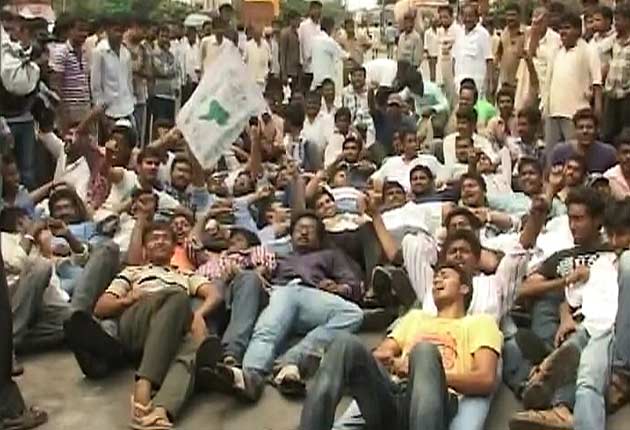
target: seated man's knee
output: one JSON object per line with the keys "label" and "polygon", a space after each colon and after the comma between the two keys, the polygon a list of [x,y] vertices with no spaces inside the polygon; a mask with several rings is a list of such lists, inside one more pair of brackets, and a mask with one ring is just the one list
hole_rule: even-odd
{"label": "seated man's knee", "polygon": [[418,342],[411,350],[409,356],[411,362],[427,363],[433,360],[437,360],[441,361],[441,356],[438,347],[434,344],[427,342]]}
{"label": "seated man's knee", "polygon": [[344,332],[340,332],[335,338],[327,350],[327,354],[336,355],[341,354],[346,355],[348,354],[353,355],[358,352],[366,348],[361,341],[359,337],[350,333]]}
{"label": "seated man's knee", "polygon": [[251,289],[262,290],[262,281],[259,275],[255,271],[251,270],[245,270],[238,273],[232,282],[233,287],[235,285],[239,288]]}

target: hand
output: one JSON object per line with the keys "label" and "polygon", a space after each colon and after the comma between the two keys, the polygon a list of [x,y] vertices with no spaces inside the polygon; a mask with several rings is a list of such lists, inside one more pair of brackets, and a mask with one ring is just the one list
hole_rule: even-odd
{"label": "hand", "polygon": [[274,189],[271,185],[266,185],[261,187],[256,190],[256,197],[259,199],[263,199],[271,197],[274,193]]}
{"label": "hand", "polygon": [[321,281],[320,280],[318,287],[322,290],[332,293],[336,293],[339,291],[340,287],[336,282],[330,279],[325,279]]}
{"label": "hand", "polygon": [[576,331],[577,325],[573,318],[567,318],[561,322],[559,327],[555,336],[554,343],[556,347],[562,344],[569,336],[571,334]]}
{"label": "hand", "polygon": [[52,235],[56,237],[67,238],[70,232],[66,224],[61,220],[52,218],[48,220],[48,227]]}
{"label": "hand", "polygon": [[564,186],[564,167],[561,165],[557,165],[551,167],[548,177],[548,183],[554,193],[556,193],[561,190]]}
{"label": "hand", "polygon": [[548,201],[541,195],[532,197],[532,202],[530,208],[530,212],[533,214],[546,215],[549,209],[550,205]]}
{"label": "hand", "polygon": [[406,355],[393,359],[392,373],[401,378],[408,378],[409,366],[408,355]]}
{"label": "hand", "polygon": [[153,210],[155,209],[153,204],[140,199],[132,203],[131,212],[135,217],[136,219],[144,221],[150,221],[153,217],[155,211]]}
{"label": "hand", "polygon": [[567,285],[572,286],[584,283],[588,281],[590,274],[590,269],[586,266],[582,265],[575,268],[569,275],[565,277],[565,281]]}
{"label": "hand", "polygon": [[240,273],[241,269],[240,268],[237,264],[230,260],[229,259],[225,267],[222,275],[221,278],[225,283],[227,283],[231,282],[238,273]]}
{"label": "hand", "polygon": [[362,211],[372,218],[380,213],[379,208],[381,203],[378,198],[375,194],[367,195],[363,194],[359,200],[360,206],[363,205],[364,211]]}
{"label": "hand", "polygon": [[488,221],[490,214],[490,210],[487,208],[470,208],[471,212],[475,215],[482,224],[486,224]]}
{"label": "hand", "polygon": [[140,288],[132,288],[132,290],[121,300],[128,306],[130,306],[142,299],[142,298],[147,296],[147,292]]}
{"label": "hand", "polygon": [[382,364],[382,365],[388,369],[391,369],[393,366],[395,358],[392,353],[392,352],[386,349],[381,349],[377,348],[372,353],[374,358]]}
{"label": "hand", "polygon": [[204,318],[202,315],[195,312],[193,316],[191,324],[190,331],[194,338],[201,339],[205,338],[208,332],[207,326]]}
{"label": "hand", "polygon": [[28,235],[33,236],[36,240],[39,235],[41,231],[47,228],[47,222],[43,220],[38,220],[34,221],[30,221],[28,225],[26,226],[25,230]]}

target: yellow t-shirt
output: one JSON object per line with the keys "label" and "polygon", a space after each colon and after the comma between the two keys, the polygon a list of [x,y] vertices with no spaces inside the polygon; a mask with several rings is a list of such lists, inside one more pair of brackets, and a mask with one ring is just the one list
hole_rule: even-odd
{"label": "yellow t-shirt", "polygon": [[442,357],[442,361],[445,371],[460,373],[467,373],[471,371],[473,366],[473,354],[481,348],[488,348],[500,355],[503,341],[503,337],[493,317],[485,314],[469,315],[459,319],[442,318],[429,315],[421,310],[412,310],[405,315],[390,335],[400,346],[404,355],[408,354],[417,343],[423,341],[437,345]]}

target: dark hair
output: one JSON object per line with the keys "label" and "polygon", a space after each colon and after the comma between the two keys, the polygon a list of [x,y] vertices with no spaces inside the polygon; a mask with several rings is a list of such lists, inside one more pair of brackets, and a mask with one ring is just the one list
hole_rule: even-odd
{"label": "dark hair", "polygon": [[334,116],[334,120],[336,121],[341,118],[344,117],[350,120],[352,116],[351,111],[346,106],[339,108],[336,112]]}
{"label": "dark hair", "polygon": [[150,146],[147,146],[141,150],[137,157],[137,163],[138,165],[142,164],[143,161],[148,158],[156,158],[161,161],[163,153],[158,149],[154,147]]}
{"label": "dark hair", "polygon": [[522,13],[521,12],[521,9],[518,3],[514,2],[509,2],[504,6],[503,10],[504,12],[511,11],[515,12],[518,14]]}
{"label": "dark hair", "polygon": [[173,222],[175,218],[182,217],[186,219],[193,227],[195,223],[195,219],[194,215],[190,209],[183,207],[178,207],[180,208],[176,208],[170,217],[170,222]]}
{"label": "dark hair", "polygon": [[514,88],[508,85],[503,85],[497,93],[496,99],[498,104],[499,99],[502,97],[509,97],[514,103],[515,95]]}
{"label": "dark hair", "polygon": [[455,271],[457,274],[461,285],[465,285],[469,287],[469,291],[464,297],[464,306],[467,310],[472,300],[473,292],[473,278],[471,274],[463,269],[459,266],[454,264],[450,264],[442,261],[437,266],[434,271],[434,274],[443,269],[449,269]]}
{"label": "dark hair", "polygon": [[173,172],[176,165],[177,164],[186,164],[191,167],[192,167],[192,162],[188,156],[184,154],[180,154],[176,155],[171,164],[170,172],[172,173]]}
{"label": "dark hair", "polygon": [[421,164],[419,164],[415,166],[410,170],[410,178],[412,177],[415,172],[420,171],[425,173],[430,179],[432,181],[434,180],[434,176],[432,171],[431,170],[428,166]]}
{"label": "dark hair", "polygon": [[469,230],[462,229],[458,229],[448,234],[443,244],[442,249],[442,253],[440,261],[444,261],[449,249],[452,244],[457,241],[462,240],[466,242],[470,245],[473,254],[478,260],[480,257],[482,248],[479,239],[475,233]]}
{"label": "dark hair", "polygon": [[403,185],[398,182],[399,181],[391,180],[385,180],[385,181],[382,187],[382,194],[385,195],[385,193],[391,189],[396,188],[401,190],[405,192]]}
{"label": "dark hair", "polygon": [[321,92],[316,89],[317,90],[309,91],[305,94],[305,100],[306,102],[314,100],[317,100],[320,104],[321,102]]}
{"label": "dark hair", "polygon": [[77,211],[77,217],[82,223],[88,219],[87,210],[83,202],[74,189],[65,187],[55,190],[49,197],[48,204],[49,214],[54,218],[53,212],[53,208],[59,201],[64,200],[70,200],[75,207]]}
{"label": "dark hair", "polygon": [[541,114],[539,108],[535,106],[527,106],[518,111],[517,116],[518,117],[526,118],[529,124],[536,126],[541,123]]}
{"label": "dark hair", "polygon": [[565,166],[569,161],[573,161],[579,164],[580,168],[582,171],[583,176],[586,176],[587,172],[587,166],[586,159],[582,156],[575,154],[573,154],[565,160]]}
{"label": "dark hair", "polygon": [[382,86],[377,89],[375,96],[375,101],[378,107],[379,106],[383,106],[387,104],[387,101],[389,97],[389,95],[393,93],[393,91],[390,87],[386,87]]}
{"label": "dark hair", "polygon": [[459,120],[465,120],[474,125],[477,121],[477,113],[475,109],[471,107],[461,107],[457,110],[456,115],[456,119]]}
{"label": "dark hair", "polygon": [[17,160],[13,152],[8,152],[4,154],[2,154],[1,161],[1,166],[11,165],[15,165],[17,164]]}
{"label": "dark hair", "polygon": [[521,169],[525,166],[531,166],[536,170],[538,174],[542,176],[543,172],[543,168],[538,160],[532,157],[522,157],[518,162],[518,166],[517,170],[519,174],[521,173]]}
{"label": "dark hair", "polygon": [[362,72],[365,77],[367,74],[367,70],[362,66],[357,64],[352,68],[351,73],[353,74],[357,72]]}
{"label": "dark hair", "polygon": [[579,15],[576,14],[572,12],[565,12],[562,16],[561,20],[560,22],[564,25],[568,25],[573,28],[581,31],[582,27],[582,21]]}
{"label": "dark hair", "polygon": [[299,103],[291,103],[288,107],[285,117],[286,122],[291,125],[297,127],[303,127],[304,122],[305,118],[305,113],[304,106]]}
{"label": "dark hair", "polygon": [[582,108],[584,109],[579,109],[573,116],[573,122],[576,126],[579,121],[587,119],[592,120],[594,124],[597,128],[598,122],[597,118],[595,115],[593,111],[589,108]]}
{"label": "dark hair", "polygon": [[621,201],[612,201],[607,207],[604,214],[604,220],[603,224],[606,230],[614,232],[625,231],[630,230],[630,199],[628,197]]}
{"label": "dark hair", "polygon": [[259,238],[256,234],[251,231],[244,228],[236,227],[232,227],[230,230],[230,239],[239,234],[243,236],[246,240],[249,247],[257,246],[261,244],[261,242]]}
{"label": "dark hair", "polygon": [[314,210],[315,210],[317,202],[318,201],[324,196],[328,196],[334,203],[335,200],[333,194],[326,188],[323,187],[318,190],[308,202],[308,208]]}
{"label": "dark hair", "polygon": [[18,223],[19,219],[23,217],[28,217],[26,210],[20,207],[11,206],[7,206],[0,211],[0,231],[4,232],[13,233],[17,233]]}
{"label": "dark hair", "polygon": [[630,127],[624,127],[619,134],[615,137],[614,142],[614,143],[617,148],[621,145],[630,145]]}
{"label": "dark hair", "polygon": [[453,218],[457,216],[463,216],[467,218],[474,230],[480,229],[482,225],[478,218],[467,208],[458,206],[449,211],[445,218],[444,222],[444,226],[448,228],[448,226]]}
{"label": "dark hair", "polygon": [[291,220],[290,226],[290,230],[291,236],[295,229],[297,222],[303,218],[310,218],[315,220],[317,228],[316,229],[317,235],[320,242],[324,241],[326,237],[326,232],[325,227],[323,223],[317,216],[315,212],[307,209],[307,210],[298,211],[298,212],[292,215]]}
{"label": "dark hair", "polygon": [[148,236],[155,231],[161,231],[168,232],[170,236],[172,241],[174,242],[176,241],[176,237],[175,233],[171,227],[169,223],[160,221],[151,221],[144,229],[142,235],[142,241],[143,245],[146,244]]}
{"label": "dark hair", "polygon": [[562,14],[565,12],[566,8],[564,4],[562,2],[558,1],[554,1],[549,4],[548,8],[549,12],[558,13],[558,14]]}
{"label": "dark hair", "polygon": [[452,18],[453,14],[453,8],[449,5],[439,5],[437,9],[438,14],[443,11],[448,13]]}
{"label": "dark hair", "polygon": [[614,17],[613,11],[610,7],[603,5],[599,5],[593,10],[593,14],[598,14],[602,15],[603,18],[609,22],[609,23],[613,21],[613,15]]}
{"label": "dark hair", "polygon": [[600,218],[603,216],[605,208],[605,202],[597,191],[592,188],[581,186],[570,190],[566,202],[567,209],[571,205],[582,205],[586,207],[591,218]]}
{"label": "dark hair", "polygon": [[319,87],[319,91],[320,90],[322,89],[324,85],[331,84],[334,86],[335,86],[335,82],[331,79],[329,78],[325,78],[321,83]]}
{"label": "dark hair", "polygon": [[320,21],[320,25],[321,29],[327,33],[333,32],[332,31],[335,25],[335,22],[333,18],[328,16],[324,16]]}
{"label": "dark hair", "polygon": [[140,188],[134,188],[132,191],[131,196],[132,202],[134,202],[138,200],[141,196],[146,195],[150,195],[154,198],[156,207],[156,211],[159,203],[159,195],[152,190],[153,189],[148,189],[142,188],[138,187]]}
{"label": "dark hair", "polygon": [[486,193],[487,189],[486,183],[484,179],[481,175],[476,173],[467,172],[463,174],[462,174],[460,178],[459,186],[460,190],[465,180],[472,180],[478,183],[481,188]]}
{"label": "dark hair", "polygon": [[461,80],[459,92],[460,96],[463,90],[469,90],[473,92],[473,98],[475,104],[478,100],[479,95],[478,90],[474,81],[470,78],[465,78]]}
{"label": "dark hair", "polygon": [[347,143],[356,143],[360,151],[363,147],[363,141],[360,139],[358,139],[353,135],[352,134],[345,138],[342,144],[342,150],[345,149]]}
{"label": "dark hair", "polygon": [[125,144],[127,145],[130,150],[136,146],[137,142],[137,135],[134,129],[129,127],[119,126],[115,126],[110,134],[118,134],[122,136]]}
{"label": "dark hair", "polygon": [[309,4],[309,10],[315,8],[322,8],[323,6],[321,1],[319,0],[311,0]]}

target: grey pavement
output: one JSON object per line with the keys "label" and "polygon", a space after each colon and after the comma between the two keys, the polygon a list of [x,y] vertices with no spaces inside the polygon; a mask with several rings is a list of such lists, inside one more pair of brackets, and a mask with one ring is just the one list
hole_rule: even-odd
{"label": "grey pavement", "polygon": [[[70,351],[54,351],[23,357],[26,373],[17,380],[29,404],[34,404],[48,411],[50,418],[42,430],[102,430],[125,429],[129,421],[130,391],[133,377],[131,370],[117,374],[103,381],[88,381],[83,377]],[[228,396],[216,393],[196,395],[191,404],[183,413],[182,418],[175,427],[180,430],[297,430],[301,403],[288,401],[279,395],[276,390],[268,386],[261,401],[255,405],[243,405]],[[509,416],[520,407],[508,388],[501,387],[492,409],[486,430],[506,430]],[[608,430],[626,430],[630,421],[630,407],[626,407],[609,419]],[[380,336],[373,334],[361,334],[367,345],[375,345]],[[337,412],[341,413],[347,402],[346,400]]]}

